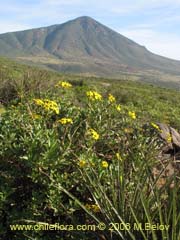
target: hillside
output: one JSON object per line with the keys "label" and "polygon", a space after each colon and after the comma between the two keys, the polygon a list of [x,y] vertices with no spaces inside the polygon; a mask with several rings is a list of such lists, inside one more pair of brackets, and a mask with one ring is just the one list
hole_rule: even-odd
{"label": "hillside", "polygon": [[[144,77],[145,76],[149,79],[155,76],[160,80],[160,75],[164,74],[179,75],[180,73],[180,62],[159,56],[149,52],[146,48],[123,36],[89,17],[80,17],[62,24],[23,31],[1,34],[0,35],[0,55],[10,57],[20,61],[47,67],[48,68],[63,72],[81,73],[93,75],[117,77],[123,73],[130,74],[136,74]],[[179,78],[174,80],[178,82]]]}
{"label": "hillside", "polygon": [[[92,88],[102,92],[105,96],[110,92],[112,92],[120,103],[133,108],[137,111],[139,115],[143,115],[144,119],[144,122],[151,120],[168,123],[171,125],[179,128],[180,124],[179,116],[180,114],[180,100],[179,91],[167,88],[158,87],[155,81],[156,85],[147,83],[133,75],[128,77],[124,75],[117,79],[98,77],[91,77],[58,73],[39,68],[17,63],[17,62],[4,58],[0,58],[0,101],[3,105],[16,104],[20,101],[22,96],[43,96],[44,92],[54,92],[54,86],[59,80],[66,81],[70,81],[75,86],[74,91],[75,102],[81,102],[84,97],[82,92],[89,88]],[[160,84],[168,86],[168,82],[160,82]],[[172,88],[173,82],[169,83]]]}
{"label": "hillside", "polygon": [[[5,59],[0,59],[0,100],[4,104],[0,106],[0,211],[0,239],[32,239],[57,240],[64,239],[95,240],[100,239],[127,240],[167,239],[178,240],[180,235],[180,207],[179,203],[180,195],[179,189],[180,183],[179,167],[180,137],[178,133],[180,128],[180,96],[178,91],[168,89],[134,81],[65,75],[19,64]],[[113,231],[108,228],[100,231],[96,228],[79,231],[66,231],[62,229],[52,228],[56,226],[72,226],[74,230],[78,226],[98,226],[99,222],[111,227],[112,222],[121,224],[121,231],[117,228]],[[133,229],[135,223],[144,225],[151,222],[167,227],[167,231],[154,231],[154,228],[138,230],[137,228]],[[165,132],[161,131],[159,122],[167,130],[163,139],[159,137]],[[129,230],[132,225],[132,231],[126,231],[122,230],[124,222]],[[47,226],[51,227],[49,232]],[[169,128],[171,126],[177,129]]]}

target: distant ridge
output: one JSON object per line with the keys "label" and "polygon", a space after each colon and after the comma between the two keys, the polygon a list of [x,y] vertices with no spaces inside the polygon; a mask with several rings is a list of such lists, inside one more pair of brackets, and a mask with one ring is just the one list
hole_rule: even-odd
{"label": "distant ridge", "polygon": [[176,75],[180,75],[180,61],[173,60],[153,54],[144,47],[103,25],[92,18],[91,17],[83,16],[62,24],[22,31],[0,34],[0,55],[17,59],[17,60],[42,66],[62,72],[81,73],[95,74],[102,76],[117,76],[124,72],[132,73],[140,71],[159,71]]}

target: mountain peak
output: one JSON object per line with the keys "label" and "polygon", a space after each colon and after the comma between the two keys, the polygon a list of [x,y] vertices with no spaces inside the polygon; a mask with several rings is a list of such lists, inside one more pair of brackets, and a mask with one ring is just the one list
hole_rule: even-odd
{"label": "mountain peak", "polygon": [[82,21],[95,21],[96,23],[96,20],[91,17],[87,16],[81,16],[73,20],[77,21],[75,20]]}
{"label": "mountain peak", "polygon": [[79,23],[78,24],[86,26],[91,25],[95,25],[99,24],[100,26],[100,23],[99,23],[94,19],[88,16],[83,16],[79,17],[69,22]]}
{"label": "mountain peak", "polygon": [[167,59],[156,55],[150,52],[145,48],[116,32],[92,18],[88,16],[82,16],[68,22],[47,27],[16,32],[12,33],[0,34],[0,55],[20,59],[24,61],[47,66],[49,68],[65,72],[88,73],[103,75],[118,75],[123,72],[145,70],[158,70],[180,74],[180,62]]}

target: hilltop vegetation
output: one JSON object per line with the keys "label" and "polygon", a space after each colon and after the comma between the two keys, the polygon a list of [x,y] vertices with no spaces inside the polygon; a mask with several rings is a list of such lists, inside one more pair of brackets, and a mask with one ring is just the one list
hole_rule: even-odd
{"label": "hilltop vegetation", "polygon": [[[1,59],[0,84],[1,101],[4,110],[0,117],[0,226],[2,239],[26,240],[33,239],[42,240],[58,239],[56,240],[72,239],[87,240],[104,239],[108,240],[131,239],[149,240],[166,239],[176,240],[180,238],[180,228],[179,223],[180,215],[179,174],[176,172],[162,183],[158,184],[161,179],[161,173],[154,175],[152,170],[159,162],[158,155],[164,143],[159,137],[159,129],[155,122],[165,122],[177,128],[180,127],[179,92],[142,83],[128,80],[112,80],[101,78],[64,75],[21,65]],[[42,226],[56,223],[74,226],[74,231],[43,231]],[[150,229],[134,229],[134,223],[144,225],[145,223],[167,225],[168,229],[163,231]],[[80,231],[75,230],[77,225],[86,225],[97,226],[94,230]],[[25,226],[29,225],[32,230],[20,229],[17,224]],[[169,144],[173,139],[169,136],[167,140]],[[111,226],[110,222],[119,223]],[[107,227],[101,229],[102,225]]]}
{"label": "hilltop vegetation", "polygon": [[72,82],[76,86],[74,92],[74,96],[78,101],[82,101],[84,97],[82,94],[82,89],[93,88],[103,93],[101,94],[107,95],[109,91],[115,96],[119,103],[135,109],[138,113],[138,115],[142,115],[145,122],[150,120],[154,121],[167,123],[175,127],[179,128],[180,124],[179,116],[180,112],[180,99],[179,92],[175,90],[150,84],[146,84],[140,81],[135,81],[137,77],[122,75],[120,79],[109,79],[93,77],[87,77],[79,75],[61,74],[17,63],[4,58],[0,58],[0,101],[6,105],[11,104],[11,101],[17,103],[21,100],[20,96],[35,96],[40,97],[45,92],[49,92],[53,91],[54,86],[59,80]]}

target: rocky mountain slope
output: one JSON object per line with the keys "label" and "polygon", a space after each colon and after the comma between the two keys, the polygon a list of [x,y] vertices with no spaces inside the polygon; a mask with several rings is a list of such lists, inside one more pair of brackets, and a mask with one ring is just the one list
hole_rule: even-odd
{"label": "rocky mountain slope", "polygon": [[144,47],[127,38],[105,26],[90,17],[80,17],[76,19],[62,24],[23,31],[1,34],[0,35],[0,55],[13,58],[38,65],[45,66],[49,68],[64,72],[68,72],[94,74],[104,76],[116,76],[124,72],[131,73],[135,73],[143,71],[148,73],[154,71],[173,74],[180,75],[180,61],[173,60],[153,54]]}

